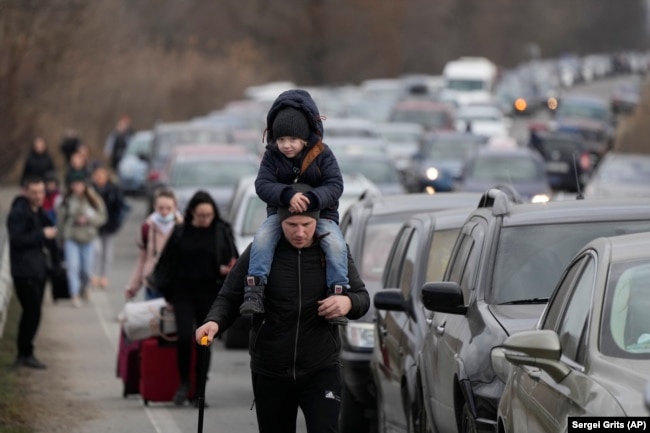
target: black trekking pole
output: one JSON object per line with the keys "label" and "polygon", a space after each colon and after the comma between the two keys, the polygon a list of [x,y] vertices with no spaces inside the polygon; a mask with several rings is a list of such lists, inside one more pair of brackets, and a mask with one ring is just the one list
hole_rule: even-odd
{"label": "black trekking pole", "polygon": [[200,349],[202,352],[202,359],[199,372],[200,372],[198,387],[198,393],[197,397],[198,407],[198,433],[203,433],[203,423],[205,403],[205,390],[207,379],[207,368],[208,364],[207,362],[209,346],[207,336],[202,336],[200,343]]}

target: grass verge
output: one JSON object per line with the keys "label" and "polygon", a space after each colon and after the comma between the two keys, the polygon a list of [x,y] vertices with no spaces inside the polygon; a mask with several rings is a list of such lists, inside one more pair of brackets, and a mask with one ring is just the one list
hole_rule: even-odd
{"label": "grass verge", "polygon": [[0,340],[0,433],[32,433],[34,429],[30,427],[29,419],[33,414],[29,400],[25,394],[22,377],[16,373],[12,365],[16,355],[16,343],[17,325],[21,309],[16,297],[12,296],[9,308],[3,336]]}

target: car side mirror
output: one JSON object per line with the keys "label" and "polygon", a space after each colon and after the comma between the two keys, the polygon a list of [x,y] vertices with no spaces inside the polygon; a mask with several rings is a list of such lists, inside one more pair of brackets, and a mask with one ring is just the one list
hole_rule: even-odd
{"label": "car side mirror", "polygon": [[514,334],[507,338],[502,346],[505,350],[505,358],[511,363],[517,365],[524,365],[538,367],[545,371],[558,383],[562,381],[570,372],[570,368],[560,361],[561,353],[561,346],[558,335],[554,331],[548,330],[539,330],[535,331],[526,331]]}
{"label": "car side mirror", "polygon": [[467,311],[464,301],[462,290],[459,284],[455,282],[431,282],[423,284],[422,290],[422,301],[425,307],[432,311],[451,314],[465,315]]}
{"label": "car side mirror", "polygon": [[384,289],[376,292],[373,298],[373,304],[377,310],[398,311],[406,311],[407,308],[405,299],[404,299],[400,290],[398,289]]}

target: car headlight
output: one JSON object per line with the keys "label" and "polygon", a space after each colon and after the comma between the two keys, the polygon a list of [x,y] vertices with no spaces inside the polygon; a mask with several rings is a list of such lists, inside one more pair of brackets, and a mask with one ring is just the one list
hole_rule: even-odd
{"label": "car headlight", "polygon": [[550,202],[550,197],[548,195],[544,194],[538,194],[534,196],[533,196],[531,200],[532,203],[547,203],[549,200]]}
{"label": "car headlight", "polygon": [[436,168],[432,167],[431,167],[426,170],[426,176],[429,180],[433,180],[437,179],[439,175],[439,172]]}
{"label": "car headlight", "polygon": [[354,349],[360,350],[367,349],[371,349],[374,347],[375,327],[374,323],[353,322],[349,322],[345,330],[345,336],[348,344]]}

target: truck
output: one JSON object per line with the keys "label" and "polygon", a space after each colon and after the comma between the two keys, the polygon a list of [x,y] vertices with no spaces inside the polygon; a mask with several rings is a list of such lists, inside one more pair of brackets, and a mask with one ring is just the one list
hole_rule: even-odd
{"label": "truck", "polygon": [[441,99],[452,103],[457,106],[480,103],[490,103],[493,99],[493,91],[498,78],[498,69],[496,65],[488,59],[483,57],[460,57],[462,58],[447,62],[443,70],[443,75],[445,82],[445,86],[441,94]]}

